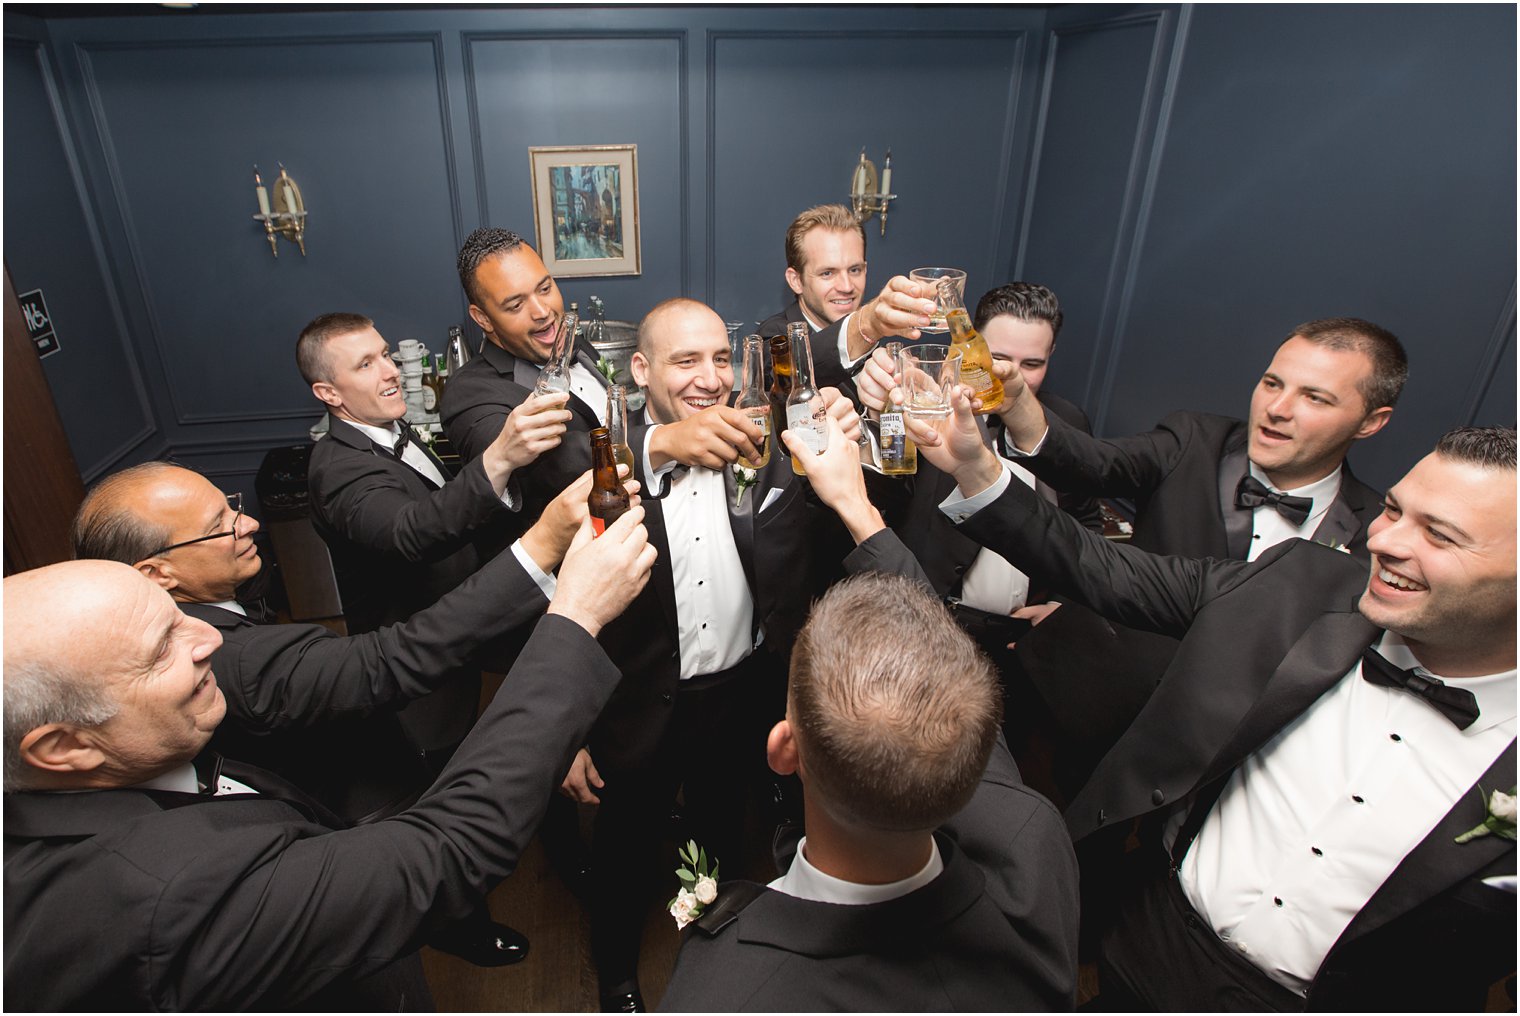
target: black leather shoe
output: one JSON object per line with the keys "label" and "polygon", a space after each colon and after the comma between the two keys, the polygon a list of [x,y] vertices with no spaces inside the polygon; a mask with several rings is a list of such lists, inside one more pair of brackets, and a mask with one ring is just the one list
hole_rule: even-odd
{"label": "black leather shoe", "polygon": [[600,997],[601,1012],[620,1012],[624,1013],[647,1012],[645,1004],[640,992],[636,986],[630,991],[618,993],[603,993]]}
{"label": "black leather shoe", "polygon": [[527,938],[508,926],[494,922],[462,924],[456,933],[443,936],[431,944],[436,948],[481,967],[496,967],[514,964],[523,960],[529,952],[529,942]]}

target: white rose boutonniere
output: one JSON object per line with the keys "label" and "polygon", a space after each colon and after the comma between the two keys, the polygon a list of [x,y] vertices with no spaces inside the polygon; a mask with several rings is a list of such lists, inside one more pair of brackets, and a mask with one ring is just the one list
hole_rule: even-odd
{"label": "white rose boutonniere", "polygon": [[619,372],[615,364],[610,361],[604,354],[598,358],[596,365],[596,369],[607,381],[609,385],[618,383],[618,378]]}
{"label": "white rose boutonniere", "polygon": [[1517,812],[1516,787],[1508,793],[1496,790],[1492,792],[1486,804],[1488,815],[1484,822],[1470,830],[1456,837],[1455,842],[1461,844],[1476,838],[1492,834],[1510,840],[1516,840]]}
{"label": "white rose boutonniere", "polygon": [[735,507],[741,507],[745,492],[756,483],[758,471],[736,464],[733,467],[736,480],[736,490]]}
{"label": "white rose boutonniere", "polygon": [[714,859],[709,870],[709,858],[693,839],[677,851],[683,865],[675,871],[682,887],[668,905],[668,910],[675,920],[678,930],[700,917],[705,907],[716,900],[718,881],[718,862]]}
{"label": "white rose boutonniere", "polygon": [[1315,542],[1345,554],[1350,554],[1350,548],[1346,544],[1340,543],[1332,539],[1326,539],[1324,540],[1316,540]]}

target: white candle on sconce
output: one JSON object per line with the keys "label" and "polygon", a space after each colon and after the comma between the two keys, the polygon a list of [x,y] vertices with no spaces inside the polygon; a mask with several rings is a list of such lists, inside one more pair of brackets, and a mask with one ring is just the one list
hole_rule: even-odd
{"label": "white candle on sconce", "polygon": [[271,211],[268,192],[266,188],[263,184],[256,166],[255,169],[256,195],[260,210],[261,215],[267,218],[271,215]]}
{"label": "white candle on sconce", "polygon": [[291,214],[295,214],[297,207],[293,189],[288,179],[283,185],[283,193],[287,211]]}
{"label": "white candle on sconce", "polygon": [[880,190],[881,194],[886,195],[891,193],[891,177],[892,173],[891,164],[891,151],[888,147],[883,166],[883,171],[880,183]]}
{"label": "white candle on sconce", "polygon": [[867,173],[865,159],[865,150],[863,149],[858,163],[852,186],[852,197],[858,197],[865,195]]}

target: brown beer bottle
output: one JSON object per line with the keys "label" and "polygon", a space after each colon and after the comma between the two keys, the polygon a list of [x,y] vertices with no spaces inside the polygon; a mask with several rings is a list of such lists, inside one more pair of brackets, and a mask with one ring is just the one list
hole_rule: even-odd
{"label": "brown beer bottle", "polygon": [[785,454],[790,454],[778,436],[787,428],[786,404],[791,388],[793,369],[789,337],[784,334],[767,339],[772,365],[772,378],[768,393],[771,409],[771,433],[777,436],[776,447]]}
{"label": "brown beer bottle", "polygon": [[588,508],[595,535],[600,537],[606,528],[631,508],[630,497],[618,478],[617,464],[609,430],[603,427],[594,429],[590,432],[591,438],[593,473],[593,484],[588,500]]}

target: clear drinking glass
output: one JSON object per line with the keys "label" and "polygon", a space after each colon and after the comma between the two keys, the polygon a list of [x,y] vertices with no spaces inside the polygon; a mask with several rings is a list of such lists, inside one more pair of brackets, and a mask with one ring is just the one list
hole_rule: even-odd
{"label": "clear drinking glass", "polygon": [[952,394],[961,381],[961,352],[949,346],[938,344],[919,344],[912,346],[903,346],[898,355],[897,369],[904,397],[903,409],[909,416],[925,419],[939,419],[950,415]]}
{"label": "clear drinking glass", "polygon": [[939,295],[941,280],[950,280],[954,294],[958,296],[963,306],[966,275],[964,270],[942,267],[926,267],[912,270],[909,275],[910,280],[932,286],[935,292],[936,309],[931,315],[931,323],[920,330],[927,332],[944,332],[948,330],[946,314],[949,309]]}

